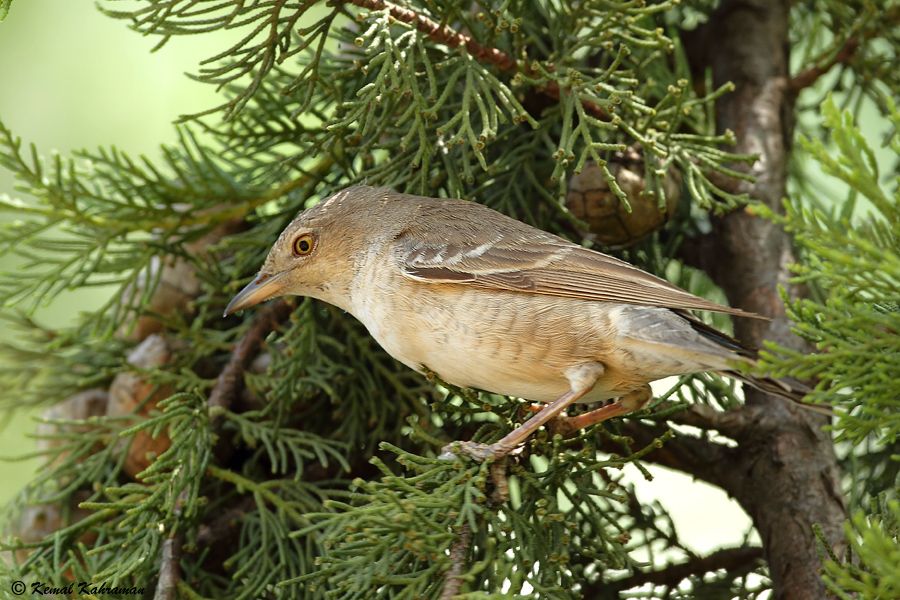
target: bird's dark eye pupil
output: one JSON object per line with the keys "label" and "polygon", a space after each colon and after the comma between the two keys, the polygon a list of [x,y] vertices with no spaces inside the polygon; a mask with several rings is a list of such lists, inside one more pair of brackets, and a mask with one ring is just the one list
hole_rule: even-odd
{"label": "bird's dark eye pupil", "polygon": [[300,256],[304,256],[312,252],[313,247],[313,243],[309,236],[303,236],[296,239],[293,247],[295,255]]}

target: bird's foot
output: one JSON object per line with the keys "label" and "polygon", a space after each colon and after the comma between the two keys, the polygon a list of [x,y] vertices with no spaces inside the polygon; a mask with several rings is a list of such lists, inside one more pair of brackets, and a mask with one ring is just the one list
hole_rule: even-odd
{"label": "bird's foot", "polygon": [[547,426],[553,436],[558,434],[565,438],[569,437],[581,430],[599,422],[607,420],[625,413],[617,401],[610,401],[606,405],[594,410],[574,416],[560,415],[549,422]]}
{"label": "bird's foot", "polygon": [[571,417],[560,415],[548,423],[551,433],[567,437],[580,430],[600,422],[634,412],[643,408],[652,398],[652,390],[648,384],[621,397],[597,409]]}

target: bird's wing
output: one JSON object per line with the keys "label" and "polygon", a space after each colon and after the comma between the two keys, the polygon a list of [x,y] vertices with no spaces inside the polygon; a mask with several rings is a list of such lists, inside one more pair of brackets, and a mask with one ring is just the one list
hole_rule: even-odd
{"label": "bird's wing", "polygon": [[753,317],[758,315],[721,305],[694,295],[616,258],[584,248],[474,203],[457,201],[466,205],[462,210],[453,210],[452,201],[444,201],[441,205],[422,205],[417,219],[395,238],[396,259],[406,277],[429,283],[455,283],[488,289],[677,309],[699,309]]}

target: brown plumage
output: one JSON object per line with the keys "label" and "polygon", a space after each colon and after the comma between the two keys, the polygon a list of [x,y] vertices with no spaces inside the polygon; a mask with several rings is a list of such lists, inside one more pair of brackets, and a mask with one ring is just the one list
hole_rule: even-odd
{"label": "brown plumage", "polygon": [[666,281],[613,257],[581,247],[559,237],[537,229],[481,205],[461,200],[440,200],[419,197],[412,221],[397,237],[406,274],[423,281],[465,283],[481,288],[569,297],[590,300],[679,309],[699,309],[750,317],[758,315],[718,304],[691,294]]}
{"label": "brown plumage", "polygon": [[[649,398],[649,382],[664,377],[702,371],[732,372],[754,362],[751,352],[726,335],[706,325],[686,311],[693,309],[717,311],[740,316],[756,316],[700,298],[618,259],[582,247],[472,202],[402,195],[388,189],[361,186],[344,190],[301,214],[289,224],[273,246],[257,278],[230,302],[226,314],[281,294],[309,295],[334,304],[356,316],[389,354],[413,369],[433,371],[449,383],[550,403],[543,411],[498,443],[488,447],[467,447],[479,457],[503,455],[574,401],[619,400],[578,422],[595,422],[640,408]],[[772,391],[784,388],[772,382],[761,382]]]}

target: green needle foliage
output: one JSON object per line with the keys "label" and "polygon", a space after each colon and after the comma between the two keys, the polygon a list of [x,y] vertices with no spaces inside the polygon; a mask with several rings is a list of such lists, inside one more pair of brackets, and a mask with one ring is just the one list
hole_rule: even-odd
{"label": "green needle foliage", "polygon": [[825,581],[830,591],[837,597],[843,600],[857,597],[868,598],[891,598],[900,594],[900,547],[900,503],[896,500],[883,504],[875,514],[881,516],[867,516],[861,511],[856,514],[846,528],[853,554],[858,560],[857,564],[849,561],[842,564],[838,561],[829,561],[825,567]]}
{"label": "green needle foliage", "polygon": [[[194,77],[222,89],[222,105],[181,120],[178,142],[155,161],[108,148],[46,158],[0,123],[0,165],[17,177],[13,195],[0,196],[0,210],[13,216],[0,230],[0,254],[19,260],[18,271],[0,276],[2,316],[18,334],[2,346],[0,409],[63,407],[43,420],[39,442],[44,465],[5,514],[5,578],[61,586],[73,580],[156,589],[157,598],[445,598],[454,585],[462,598],[575,598],[636,588],[632,597],[759,597],[769,592],[765,569],[751,559],[732,569],[707,568],[664,582],[629,580],[636,572],[697,555],[681,541],[664,506],[641,503],[620,472],[628,467],[651,479],[641,460],[677,435],[662,423],[694,402],[719,411],[741,404],[733,383],[711,375],[684,377],[643,413],[567,438],[542,430],[508,464],[505,484],[498,466],[442,457],[442,447],[455,440],[495,441],[529,416],[521,401],[451,387],[412,372],[387,356],[357,322],[333,307],[296,299],[222,319],[227,300],[256,272],[276,236],[298,211],[351,184],[363,182],[431,196],[469,198],[558,234],[589,243],[564,201],[570,177],[594,161],[623,207],[640,200],[665,208],[669,173],[680,181],[680,207],[670,226],[627,250],[626,258],[699,294],[717,294],[707,279],[675,258],[682,240],[748,200],[736,187],[755,157],[733,153],[734,133],[716,131],[714,102],[734,88],[691,70],[680,31],[707,19],[716,2],[606,0],[601,2],[455,1],[380,2],[148,0],[124,3],[101,1],[101,10],[164,44],[173,36],[237,29],[241,39],[205,61]],[[896,404],[887,378],[896,368],[897,260],[897,203],[883,192],[861,136],[828,105],[825,117],[842,154],[835,160],[813,140],[805,148],[876,207],[866,224],[846,228],[850,214],[823,216],[791,203],[784,221],[807,250],[799,274],[827,298],[790,305],[800,333],[821,346],[817,358],[773,350],[773,368],[821,379],[812,397],[845,409],[836,427],[847,442],[871,441],[882,452],[897,440]],[[89,286],[109,286],[110,302],[69,328],[51,331],[32,319],[33,310],[63,292]],[[865,565],[831,564],[828,585],[851,593],[886,569],[862,545],[857,550]],[[828,4],[838,41],[857,35],[892,39],[876,28],[869,2],[853,14]],[[631,149],[641,157],[644,194],[628,194],[610,166]],[[881,545],[890,531],[859,517],[852,534]],[[815,12],[814,3],[796,3],[797,23],[820,28]],[[873,452],[852,454],[855,466],[875,475]],[[79,410],[82,391],[103,399],[101,410]],[[807,51],[830,52],[832,41],[814,37]],[[640,444],[625,433],[640,421],[648,434]],[[157,361],[148,359],[149,341],[165,350]],[[858,69],[878,62],[866,51]],[[845,360],[847,352],[862,352],[858,364]],[[838,261],[837,250],[859,250]],[[11,2],[0,0],[0,21]]]}
{"label": "green needle foliage", "polygon": [[[820,381],[808,399],[838,407],[837,438],[857,443],[871,436],[888,447],[895,445],[900,437],[900,400],[897,396],[896,373],[900,372],[900,304],[900,179],[895,175],[886,179],[893,192],[883,188],[875,155],[848,112],[839,110],[831,98],[823,106],[824,123],[838,152],[832,153],[821,141],[801,138],[801,146],[819,162],[826,173],[845,182],[851,190],[848,201],[827,213],[792,201],[786,203],[786,215],[777,219],[788,228],[803,251],[803,261],[794,267],[797,281],[816,287],[820,297],[787,302],[796,333],[816,345],[817,354],[797,353],[783,348],[772,348],[771,364],[781,373]],[[900,113],[891,102],[893,130],[888,146],[900,154]],[[854,220],[854,209],[868,201],[869,213]]]}
{"label": "green needle foliage", "polygon": [[[856,125],[849,110],[841,111],[830,97],[822,106],[824,127],[828,128],[834,148],[828,148],[819,140],[801,138],[801,146],[821,165],[824,172],[848,184],[848,200],[828,212],[793,201],[787,202],[785,216],[773,216],[791,232],[802,251],[802,262],[793,267],[797,280],[814,288],[817,293],[809,299],[785,300],[797,334],[815,345],[817,353],[801,353],[772,345],[764,355],[769,371],[814,379],[819,382],[806,399],[836,408],[835,438],[843,443],[847,476],[866,485],[851,487],[850,501],[856,513],[846,529],[855,560],[832,560],[826,567],[826,585],[839,597],[888,598],[897,595],[900,566],[900,539],[898,535],[898,491],[900,487],[900,405],[896,375],[900,370],[900,187],[900,179],[895,173],[881,178],[873,150]],[[885,145],[900,155],[900,112],[890,100],[892,132]]]}

